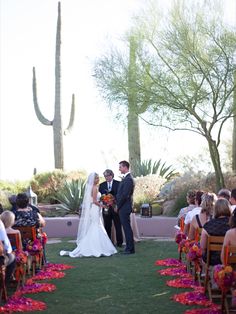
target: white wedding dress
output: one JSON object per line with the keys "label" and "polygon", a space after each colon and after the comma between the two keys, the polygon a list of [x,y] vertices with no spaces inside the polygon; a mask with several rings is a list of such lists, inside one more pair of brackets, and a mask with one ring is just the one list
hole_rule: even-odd
{"label": "white wedding dress", "polygon": [[[74,250],[70,252],[66,251],[61,251],[60,254],[61,256],[68,255],[71,257],[88,257],[92,256],[96,257],[105,256],[110,256],[118,252],[109,238],[103,225],[101,208],[96,205],[92,202],[92,196],[91,198],[91,203],[89,213],[89,226],[87,231],[85,235],[77,242],[77,246]],[[98,201],[100,198],[102,194],[98,193]]]}

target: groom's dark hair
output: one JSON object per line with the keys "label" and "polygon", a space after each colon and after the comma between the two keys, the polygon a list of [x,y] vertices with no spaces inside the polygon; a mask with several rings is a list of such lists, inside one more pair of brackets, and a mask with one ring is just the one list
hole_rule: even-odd
{"label": "groom's dark hair", "polygon": [[122,160],[124,161],[119,162],[119,164],[121,164],[123,166],[128,168],[129,170],[130,165],[128,161]]}

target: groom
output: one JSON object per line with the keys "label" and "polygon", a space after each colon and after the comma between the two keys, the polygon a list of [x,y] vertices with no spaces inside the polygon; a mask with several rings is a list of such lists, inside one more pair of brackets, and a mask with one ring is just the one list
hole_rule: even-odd
{"label": "groom", "polygon": [[130,215],[132,211],[133,199],[134,186],[134,182],[133,178],[130,173],[129,169],[130,165],[129,162],[128,162],[124,160],[119,163],[119,170],[123,176],[123,180],[121,182],[119,186],[117,196],[116,194],[117,206],[117,210],[119,214],[120,220],[124,230],[126,241],[126,247],[124,252],[121,253],[125,254],[134,254],[135,252],[134,242],[133,237],[133,232],[130,223]]}
{"label": "groom", "polygon": [[[109,237],[111,240],[111,236],[112,220],[114,223],[116,234],[117,247],[122,247],[123,239],[123,238],[120,219],[118,213],[113,210],[115,209],[111,206],[109,206],[108,211],[109,212],[105,212],[103,209],[103,214],[104,226]],[[111,194],[116,198],[116,196],[120,182],[114,179],[114,174],[112,170],[108,169],[106,169],[103,174],[106,181],[100,184],[99,187],[99,191],[102,195],[110,193]]]}

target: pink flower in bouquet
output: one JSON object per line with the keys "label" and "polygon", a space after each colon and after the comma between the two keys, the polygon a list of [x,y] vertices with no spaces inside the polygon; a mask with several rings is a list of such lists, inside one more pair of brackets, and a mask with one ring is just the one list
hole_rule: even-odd
{"label": "pink flower in bouquet", "polygon": [[26,251],[21,250],[17,250],[15,251],[16,263],[19,264],[26,264],[28,256],[28,252]]}
{"label": "pink flower in bouquet", "polygon": [[178,244],[183,240],[187,239],[186,238],[186,236],[182,231],[178,231],[175,237],[175,242]]}
{"label": "pink flower in bouquet", "polygon": [[35,241],[31,241],[27,244],[26,249],[29,253],[34,253],[38,252],[42,250],[42,245],[40,240],[38,239],[33,240]]}

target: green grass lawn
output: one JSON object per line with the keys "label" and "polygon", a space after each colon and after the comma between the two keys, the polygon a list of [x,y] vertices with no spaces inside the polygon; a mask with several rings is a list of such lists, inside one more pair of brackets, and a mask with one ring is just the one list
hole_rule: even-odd
{"label": "green grass lawn", "polygon": [[57,289],[51,293],[43,293],[28,295],[27,296],[43,301],[47,304],[47,309],[44,313],[56,314],[65,313],[72,313],[95,314],[110,313],[114,314],[127,313],[158,313],[162,314],[173,313],[183,313],[188,307],[175,302],[170,299],[173,294],[186,291],[187,290],[171,288],[165,285],[166,280],[171,279],[171,277],[161,276],[156,271],[161,268],[154,265],[156,260],[171,257],[177,257],[177,245],[173,242],[159,242],[152,240],[142,241],[136,244],[136,254],[127,256],[119,254],[111,257],[91,258],[80,258],[60,257],[58,252],[62,249],[73,249],[76,244],[67,242],[67,238],[61,243],[47,245],[47,257],[50,262],[55,263],[62,263],[75,266],[75,268],[67,270],[64,278],[47,281],[56,285]]}

